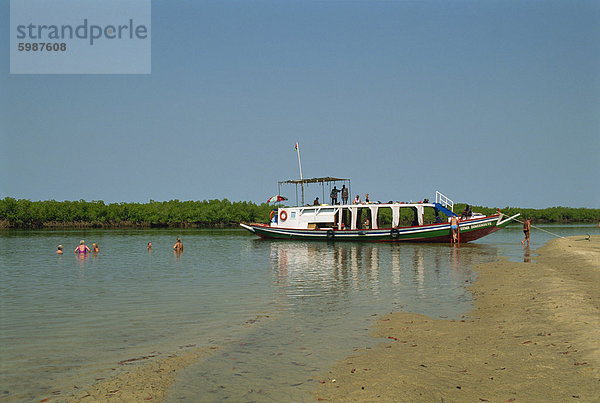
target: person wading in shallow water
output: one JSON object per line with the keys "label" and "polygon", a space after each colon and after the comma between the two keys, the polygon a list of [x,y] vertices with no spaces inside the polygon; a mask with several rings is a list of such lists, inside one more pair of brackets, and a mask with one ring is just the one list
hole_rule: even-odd
{"label": "person wading in shallow water", "polygon": [[86,244],[85,246],[85,241],[81,239],[80,244],[76,249],[75,247],[74,253],[76,253],[79,255],[85,255],[89,252],[91,252],[89,248]]}
{"label": "person wading in shallow water", "polygon": [[452,215],[451,218],[451,222],[452,242],[457,244],[458,240],[459,229],[458,222],[458,218],[456,215]]}
{"label": "person wading in shallow water", "polygon": [[529,246],[530,240],[531,220],[531,219],[532,218],[528,217],[523,224],[524,239],[522,240],[521,244],[522,246],[526,240],[527,242],[527,246]]}
{"label": "person wading in shallow water", "polygon": [[180,239],[179,237],[178,237],[174,246],[173,245],[173,249],[176,253],[180,253],[183,252],[183,244]]}

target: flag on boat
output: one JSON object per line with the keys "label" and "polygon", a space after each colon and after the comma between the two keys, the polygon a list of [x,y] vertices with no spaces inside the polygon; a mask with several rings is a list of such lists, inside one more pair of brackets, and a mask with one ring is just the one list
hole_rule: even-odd
{"label": "flag on boat", "polygon": [[278,195],[270,197],[267,201],[267,203],[276,202],[278,202],[283,201],[288,199],[284,197],[279,195]]}
{"label": "flag on boat", "polygon": [[298,149],[298,142],[296,142],[294,150],[295,151],[299,150]]}

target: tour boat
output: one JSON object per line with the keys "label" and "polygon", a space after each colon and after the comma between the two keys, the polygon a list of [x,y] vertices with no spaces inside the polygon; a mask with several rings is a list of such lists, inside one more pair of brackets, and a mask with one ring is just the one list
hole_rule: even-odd
{"label": "tour boat", "polygon": [[[453,212],[454,202],[437,191],[435,202],[424,201],[403,203],[399,202],[347,204],[323,204],[276,208],[271,213],[269,224],[257,223],[239,224],[244,228],[262,238],[271,239],[313,240],[332,241],[403,242],[452,243],[450,216],[457,216],[459,224],[459,242],[470,242],[499,230],[514,220],[519,214],[509,217],[499,212],[490,216],[474,213],[461,217]],[[401,225],[401,221],[406,221],[407,215],[413,223],[406,226]],[[322,178],[324,183],[336,178]],[[300,181],[286,181],[286,183],[300,183]],[[431,222],[425,222],[427,216]],[[446,215],[444,220],[440,213]]]}

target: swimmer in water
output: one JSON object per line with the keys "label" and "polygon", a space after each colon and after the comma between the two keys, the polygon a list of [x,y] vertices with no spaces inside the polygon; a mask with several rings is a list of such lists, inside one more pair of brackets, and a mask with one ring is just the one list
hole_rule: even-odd
{"label": "swimmer in water", "polygon": [[178,237],[174,246],[173,247],[174,251],[179,253],[183,252],[183,244],[180,239],[179,237]]}
{"label": "swimmer in water", "polygon": [[62,245],[58,245],[57,251],[55,252],[59,255],[62,255],[63,253],[63,249]]}
{"label": "swimmer in water", "polygon": [[93,242],[92,249],[93,253],[96,254],[100,251],[99,250],[98,244],[94,243]]}
{"label": "swimmer in water", "polygon": [[81,239],[80,244],[76,249],[75,247],[74,253],[78,254],[79,255],[84,255],[92,251],[90,251],[89,247],[86,246],[84,240],[82,240]]}

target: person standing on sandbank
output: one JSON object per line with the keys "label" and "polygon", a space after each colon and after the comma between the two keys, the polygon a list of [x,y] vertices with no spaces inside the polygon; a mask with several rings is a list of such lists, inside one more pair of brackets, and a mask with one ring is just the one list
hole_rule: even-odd
{"label": "person standing on sandbank", "polygon": [[531,219],[530,217],[529,217],[528,217],[523,224],[524,239],[522,240],[521,244],[522,246],[526,240],[527,242],[527,246],[529,246],[530,242]]}

